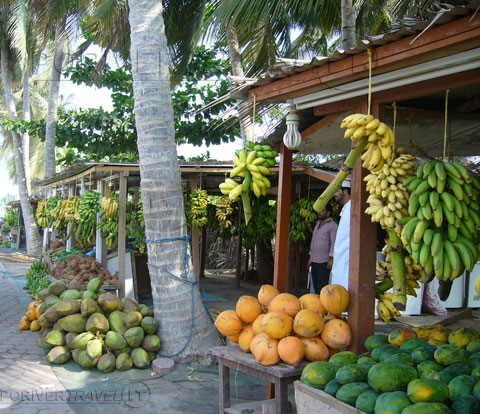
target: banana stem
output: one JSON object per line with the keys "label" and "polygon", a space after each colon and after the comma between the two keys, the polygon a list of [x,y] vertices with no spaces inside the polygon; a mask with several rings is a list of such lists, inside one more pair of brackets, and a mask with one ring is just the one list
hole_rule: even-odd
{"label": "banana stem", "polygon": [[384,293],[393,287],[393,280],[389,277],[388,276],[385,280],[379,283],[375,284],[375,286],[376,298],[380,300],[383,293]]}
{"label": "banana stem", "polygon": [[242,201],[244,213],[244,216],[246,225],[248,225],[248,224],[252,217],[252,211],[250,202],[250,198],[248,194],[248,191],[243,191],[241,197],[242,197]]}
{"label": "banana stem", "polygon": [[314,204],[313,209],[317,212],[321,212],[325,207],[337,191],[341,186],[346,177],[349,175],[354,166],[356,161],[361,155],[368,143],[368,137],[366,136],[359,141],[357,146],[351,150],[349,154],[343,164],[341,170],[337,174],[335,178],[318,198]]}
{"label": "banana stem", "polygon": [[407,301],[406,294],[407,287],[406,278],[406,272],[404,258],[404,252],[403,245],[401,240],[393,229],[387,229],[390,241],[391,253],[391,261],[393,272],[393,294],[392,301],[394,306],[401,311],[405,310]]}

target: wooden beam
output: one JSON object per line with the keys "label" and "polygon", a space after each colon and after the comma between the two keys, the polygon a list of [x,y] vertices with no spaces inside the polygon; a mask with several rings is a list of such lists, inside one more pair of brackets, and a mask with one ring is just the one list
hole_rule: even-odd
{"label": "wooden beam", "polygon": [[310,126],[303,131],[301,133],[302,139],[304,139],[326,126],[333,122],[336,119],[344,113],[342,112],[336,112],[338,113],[329,114],[327,115],[323,118]]}
{"label": "wooden beam", "polygon": [[[388,103],[430,95],[448,89],[454,89],[459,87],[463,87],[480,83],[480,68],[446,76],[439,78],[378,92],[372,94],[372,104],[381,104]],[[363,100],[365,100],[366,96],[362,96],[318,106],[314,107],[314,116],[321,116],[336,111],[340,108],[346,110],[358,105]],[[457,114],[459,119],[464,119],[470,116],[467,114]],[[425,111],[426,117],[432,117],[431,111]]]}
{"label": "wooden beam", "polygon": [[[411,44],[417,34],[378,47],[374,49],[372,65],[374,75],[405,67],[468,50],[480,46],[480,14],[473,18],[469,16],[432,28],[423,34]],[[368,77],[368,56],[366,51],[355,55],[346,56],[342,59],[314,67],[301,73],[286,77],[259,87],[250,89],[249,93],[250,101],[253,102],[253,94],[255,94],[257,102],[273,99],[284,100],[291,97],[304,95],[308,91],[327,89],[340,84]]]}
{"label": "wooden beam", "polygon": [[282,142],[280,150],[280,164],[278,190],[277,215],[276,240],[274,264],[274,285],[281,292],[286,292],[287,287],[288,267],[288,245],[290,226],[290,213],[291,199],[292,177],[292,151],[288,150]]}
{"label": "wooden beam", "polygon": [[127,190],[127,176],[121,173],[120,178],[119,209],[119,217],[118,240],[118,245],[117,249],[118,255],[118,273],[120,286],[119,297],[121,298],[125,297],[126,293],[125,279],[126,273],[125,264],[126,242],[126,212]]}
{"label": "wooden beam", "polygon": [[[361,166],[362,161],[358,159],[353,169],[351,203],[350,231],[349,276],[348,288],[350,296],[350,304],[348,308],[348,322],[352,331],[353,342],[348,349],[356,353],[363,353],[363,345],[366,338],[374,332],[375,292],[374,288],[376,267],[376,224],[371,222],[370,217],[364,212],[367,206],[367,199],[369,194],[366,189],[366,185],[363,179],[369,172]],[[376,105],[371,112],[375,117],[379,117],[380,108]],[[366,104],[359,111],[367,114]]]}
{"label": "wooden beam", "polygon": [[328,172],[310,167],[308,167],[304,170],[306,174],[312,177],[328,183],[332,182],[335,178],[335,174],[328,173]]}

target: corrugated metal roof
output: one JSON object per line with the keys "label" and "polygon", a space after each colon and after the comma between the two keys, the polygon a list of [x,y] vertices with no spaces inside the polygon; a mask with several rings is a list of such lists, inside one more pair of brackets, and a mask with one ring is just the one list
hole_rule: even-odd
{"label": "corrugated metal roof", "polygon": [[296,59],[289,59],[279,58],[275,64],[264,73],[260,75],[255,83],[249,83],[248,88],[260,86],[271,82],[280,79],[309,70],[316,67],[342,59],[347,55],[355,55],[361,53],[367,49],[369,45],[379,46],[397,41],[403,38],[417,34],[420,35],[423,31],[469,15],[475,14],[480,7],[480,0],[474,0],[465,6],[454,7],[447,11],[442,11],[434,15],[430,21],[424,21],[417,18],[407,17],[394,24],[391,29],[386,30],[383,34],[375,36],[367,36],[358,44],[356,48],[345,51],[339,50],[331,56],[316,56],[311,61]]}

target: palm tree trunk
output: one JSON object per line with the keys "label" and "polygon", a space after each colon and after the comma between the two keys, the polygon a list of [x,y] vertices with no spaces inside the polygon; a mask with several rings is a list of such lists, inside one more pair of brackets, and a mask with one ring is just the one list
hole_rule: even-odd
{"label": "palm tree trunk", "polygon": [[356,44],[355,21],[355,11],[353,3],[353,0],[342,0],[341,8],[342,12],[342,25],[341,50],[347,50],[355,48]]}
{"label": "palm tree trunk", "polygon": [[[29,83],[30,69],[30,63],[27,55],[26,64],[24,69],[23,78],[23,120],[27,122],[31,121],[30,106],[30,87]],[[28,196],[31,194],[31,180],[30,157],[30,137],[28,132],[24,132],[22,138],[22,142],[23,158],[25,173]]]}
{"label": "palm tree trunk", "polygon": [[64,54],[63,52],[64,44],[64,36],[65,20],[64,20],[57,23],[55,34],[53,64],[51,72],[48,102],[48,109],[46,123],[45,150],[45,175],[47,179],[55,175],[56,170],[55,153],[55,144],[58,102],[59,100],[60,82],[62,70]]}
{"label": "palm tree trunk", "polygon": [[[175,357],[176,361],[187,363],[211,364],[214,360],[207,353],[209,348],[220,344],[220,339],[211,322],[202,303],[198,285],[193,285],[195,278],[191,260],[185,253],[185,242],[181,238],[187,234],[181,185],[181,180],[174,137],[174,127],[169,75],[167,45],[162,14],[163,10],[162,2],[153,2],[149,0],[130,0],[131,54],[134,96],[135,102],[134,110],[138,139],[137,143],[139,151],[141,180],[141,192],[143,200],[146,235],[147,240],[155,240],[172,238],[176,241],[168,242],[148,242],[148,256],[155,315],[162,322],[159,333],[162,345],[161,354],[173,355],[178,353],[189,339],[192,320],[192,293],[194,300],[194,325],[191,339],[185,350]],[[169,273],[185,276],[183,280],[174,277]],[[189,267],[183,275],[186,263]]]}
{"label": "palm tree trunk", "polygon": [[[23,159],[23,153],[21,140],[18,134],[12,130],[16,176],[19,193],[21,207],[24,220],[27,248],[27,254],[38,257],[41,255],[42,245],[39,233],[34,219],[33,212],[28,195],[24,166]],[[8,57],[9,51],[7,46],[3,41],[1,49],[1,65],[5,99],[10,119],[16,120],[17,118],[10,71],[8,63]]]}
{"label": "palm tree trunk", "polygon": [[[226,32],[232,75],[240,78],[244,77],[244,72],[242,63],[242,59],[238,39],[233,25],[231,23],[227,28]],[[241,116],[240,121],[241,134],[244,142],[254,141],[254,137],[253,124],[247,119]],[[249,103],[241,101],[239,104],[239,112],[242,112],[243,107]]]}

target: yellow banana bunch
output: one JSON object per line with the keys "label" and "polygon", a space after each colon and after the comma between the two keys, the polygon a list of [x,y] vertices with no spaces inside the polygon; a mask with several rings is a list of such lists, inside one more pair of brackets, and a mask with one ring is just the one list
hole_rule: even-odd
{"label": "yellow banana bunch", "polygon": [[226,228],[230,227],[232,224],[231,220],[229,220],[229,216],[233,213],[233,209],[231,205],[231,201],[227,196],[218,200],[216,206],[216,216],[219,222],[221,227]]}
{"label": "yellow banana bunch", "polygon": [[102,199],[101,204],[102,209],[105,213],[106,218],[107,217],[112,217],[114,213],[118,210],[118,200],[117,198],[104,196]]}
{"label": "yellow banana bunch", "polygon": [[49,221],[48,208],[48,200],[44,200],[40,201],[37,208],[36,215],[37,222],[41,228],[47,228],[49,225],[50,219]]}
{"label": "yellow banana bunch", "polygon": [[207,218],[208,196],[205,190],[198,189],[193,192],[191,202],[192,223],[200,228],[207,224],[208,220]]}
{"label": "yellow banana bunch", "polygon": [[[402,183],[408,178],[414,175],[416,167],[413,156],[408,154],[400,154],[392,161],[391,165],[384,164],[381,170],[371,172],[364,179],[366,182],[366,188],[370,195],[367,200],[369,205],[364,213],[371,215],[371,222],[379,222],[383,228],[395,228],[397,221],[408,215],[408,205],[409,193]],[[397,151],[403,152],[400,147]]]}
{"label": "yellow banana bunch", "polygon": [[377,311],[378,315],[385,323],[389,323],[392,318],[396,317],[402,314],[397,310],[393,304],[392,299],[392,293],[385,293],[381,295],[377,306]]}
{"label": "yellow banana bunch", "polygon": [[[404,258],[406,278],[411,287],[417,288],[420,286],[416,282],[422,279],[424,275],[424,269],[417,262],[416,264],[409,254],[405,254]],[[387,272],[390,277],[393,277],[393,270],[391,256],[391,248],[387,243],[382,250],[382,253],[385,257],[385,262],[378,262]],[[416,294],[406,293],[412,296],[416,296]]]}
{"label": "yellow banana bunch", "polygon": [[353,114],[344,118],[340,126],[346,129],[344,137],[352,139],[355,142],[368,135],[368,142],[365,153],[362,155],[363,167],[367,168],[371,171],[380,171],[384,164],[391,165],[393,158],[393,148],[395,144],[395,137],[392,130],[384,123],[370,115],[360,114]]}

